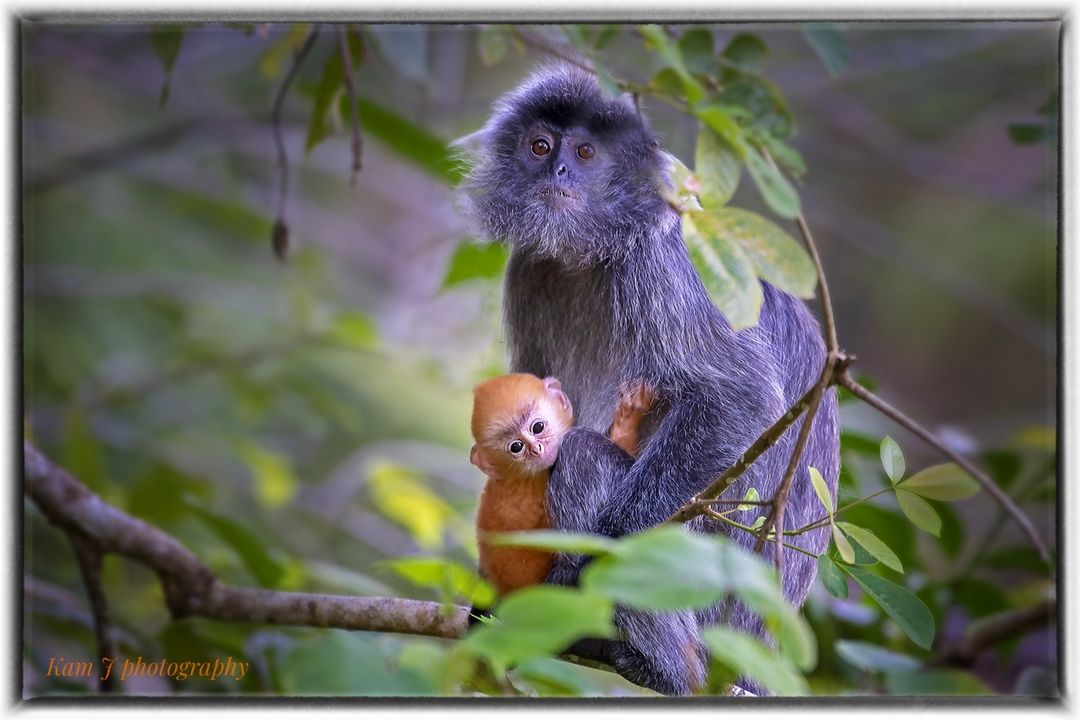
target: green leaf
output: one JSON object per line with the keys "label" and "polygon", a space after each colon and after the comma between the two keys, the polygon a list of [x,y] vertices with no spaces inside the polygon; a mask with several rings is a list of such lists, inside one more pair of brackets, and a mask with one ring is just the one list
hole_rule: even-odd
{"label": "green leaf", "polygon": [[598,556],[605,555],[617,549],[619,543],[611,538],[597,535],[568,533],[555,530],[537,530],[539,531],[493,533],[486,536],[485,540],[493,544],[508,545],[519,547],[546,549],[559,552]]}
{"label": "green leaf", "polygon": [[506,597],[494,610],[498,623],[473,627],[460,644],[468,651],[480,655],[492,662],[505,665],[515,664],[531,658],[551,655],[563,650],[575,641],[584,637],[607,638],[613,636],[615,630],[611,620],[612,605],[605,597],[592,592],[557,586],[543,585],[520,590]]}
{"label": "green leaf", "polygon": [[874,557],[888,567],[900,573],[904,572],[901,561],[891,549],[871,531],[847,522],[837,523],[844,532],[849,535]]}
{"label": "green leaf", "polygon": [[504,59],[508,51],[509,45],[506,26],[485,26],[479,31],[478,44],[481,61],[486,67],[496,65]]}
{"label": "green leaf", "polygon": [[832,536],[838,552],[840,556],[845,562],[850,564],[855,562],[855,552],[848,540],[836,525],[831,525]]}
{"label": "green leaf", "polygon": [[766,159],[756,148],[750,146],[745,159],[747,169],[767,205],[778,215],[787,219],[795,219],[801,211],[799,196],[793,185],[785,178],[777,167]]}
{"label": "green leaf", "polygon": [[682,234],[692,261],[713,301],[732,327],[736,330],[756,325],[764,296],[751,260],[741,247],[727,238],[722,229],[717,227],[710,213],[686,213],[682,219]]}
{"label": "green leaf", "polygon": [[835,77],[840,74],[848,67],[850,60],[850,50],[845,36],[836,24],[828,23],[802,24],[802,32],[803,36],[819,57],[831,75]]}
{"label": "green leaf", "polygon": [[421,25],[381,25],[376,24],[366,26],[366,30],[375,40],[375,46],[391,68],[396,72],[417,83],[425,83],[428,79],[428,27]]}
{"label": "green leaf", "polygon": [[[309,153],[317,144],[330,135],[341,121],[342,111],[340,100],[345,97],[344,76],[341,53],[336,51],[330,54],[323,66],[319,81],[315,89],[305,142],[305,153]],[[354,31],[349,31],[347,35],[349,48],[354,67],[359,65],[363,60],[364,54],[363,41],[360,35]],[[331,122],[328,117],[331,111],[336,112],[336,122]]]}
{"label": "green leaf", "polygon": [[603,690],[591,683],[581,668],[570,663],[546,657],[537,657],[526,661],[515,667],[512,672],[514,676],[525,681],[534,688],[543,696],[557,696],[582,697],[603,695]]}
{"label": "green leaf", "polygon": [[356,349],[370,349],[376,346],[378,338],[378,332],[375,324],[368,314],[358,311],[347,310],[340,313],[334,318],[332,325],[332,334],[335,339]]}
{"label": "green leaf", "polygon": [[953,597],[954,603],[964,608],[971,620],[980,619],[1011,608],[1011,602],[996,584],[973,578],[967,578],[955,584]]}
{"label": "green leaf", "polygon": [[[666,525],[646,532],[624,537],[618,543],[611,554],[593,560],[581,574],[581,587],[602,594],[616,602],[640,609],[657,610],[670,610],[708,607],[732,587],[733,579],[726,571],[724,560],[730,549],[720,538],[707,537],[691,533],[681,526]],[[694,572],[672,572],[676,568],[694,567]]]}
{"label": "green leaf", "polygon": [[[760,501],[760,496],[756,488],[750,487],[746,492],[743,499],[750,503],[756,503]],[[745,504],[743,505],[738,505],[736,509],[740,511],[750,511],[758,506],[755,504]]]}
{"label": "green leaf", "polygon": [[994,695],[995,693],[978,679],[969,673],[958,670],[918,670],[920,671],[888,673],[886,677],[886,686],[889,692],[896,695],[913,695],[917,696],[932,695]]}
{"label": "green leaf", "polygon": [[703,123],[712,130],[731,147],[738,159],[745,160],[749,151],[742,129],[732,116],[732,108],[718,103],[694,109],[695,116]]}
{"label": "green leaf", "polygon": [[709,75],[715,70],[714,43],[712,32],[703,28],[693,28],[684,33],[679,40],[678,47],[684,59],[685,66],[690,73],[701,75]]}
{"label": "green leaf", "polygon": [[913,670],[921,667],[921,662],[912,656],[894,651],[868,642],[852,640],[838,640],[834,646],[838,655],[853,666],[861,670],[872,672],[888,672]]}
{"label": "green leaf", "polygon": [[733,148],[713,130],[702,123],[699,127],[695,157],[695,171],[701,186],[700,194],[703,207],[710,209],[719,209],[729,202],[737,189],[741,170],[741,166]]}
{"label": "green leaf", "polygon": [[266,552],[266,541],[255,535],[240,524],[226,517],[189,502],[187,505],[193,514],[209,527],[220,539],[234,550],[244,565],[264,588],[277,588],[285,572],[285,567]]}
{"label": "green leaf", "polygon": [[921,600],[905,588],[857,567],[841,566],[842,570],[850,575],[875,602],[888,614],[914,643],[926,649],[930,649],[935,633],[934,621],[930,612]]}
{"label": "green leaf", "polygon": [[507,246],[500,243],[481,244],[472,242],[466,242],[459,245],[450,260],[446,276],[443,283],[444,289],[477,279],[490,280],[501,276],[506,265],[509,254]]}
{"label": "green leaf", "polygon": [[727,207],[720,210],[696,214],[694,218],[701,227],[703,217],[709,218],[705,224],[711,233],[722,235],[739,245],[752,262],[755,274],[777,288],[799,297],[813,298],[817,283],[817,274],[812,261],[804,248],[775,224],[755,213],[737,208]]}
{"label": "green leaf", "polygon": [[1030,547],[1024,546],[1013,546],[998,549],[990,552],[982,560],[981,565],[997,569],[1010,569],[1025,570],[1033,573],[1044,574],[1050,567],[1037,551]]}
{"label": "green leaf", "polygon": [[759,72],[763,69],[765,58],[767,54],[767,46],[757,35],[746,33],[738,33],[727,45],[722,54],[726,59],[752,72]]}
{"label": "green leaf", "polygon": [[936,537],[940,535],[942,523],[940,517],[931,505],[919,496],[898,487],[896,491],[896,496],[899,507],[906,517],[918,528]]}
{"label": "green leaf", "polygon": [[897,443],[891,437],[887,436],[881,441],[880,448],[880,456],[882,465],[887,475],[894,485],[903,478],[906,468],[903,454]]}
{"label": "green leaf", "polygon": [[814,490],[823,507],[831,519],[833,516],[833,500],[831,494],[823,477],[818,469],[810,466],[809,472]]}
{"label": "green leaf", "polygon": [[[394,152],[430,173],[450,183],[457,183],[463,176],[462,168],[449,151],[446,142],[413,123],[395,111],[365,98],[359,98],[358,103],[362,125],[366,136],[376,138]],[[344,118],[348,116],[348,99],[343,96],[341,100]]]}
{"label": "green leaf", "polygon": [[908,491],[930,499],[949,501],[964,499],[975,495],[979,490],[978,483],[967,473],[954,463],[945,463],[926,468],[903,482],[903,488]]}
{"label": "green leaf", "polygon": [[740,676],[747,676],[768,689],[775,695],[786,696],[800,696],[810,694],[805,680],[789,660],[777,654],[754,637],[715,625],[703,631],[702,636],[714,662],[724,665]]}
{"label": "green leaf", "polygon": [[164,107],[168,100],[170,92],[172,70],[175,64],[185,33],[185,28],[180,25],[160,25],[151,30],[150,37],[155,53],[161,62],[165,73],[165,77],[159,97],[159,106]]}
{"label": "green leaf", "polygon": [[678,45],[669,38],[662,27],[655,25],[645,25],[639,27],[639,32],[645,40],[646,46],[654,50],[678,76],[682,84],[683,91],[691,107],[704,99],[706,95],[704,88],[691,74],[687,68]]}
{"label": "green leaf", "polygon": [[442,558],[420,556],[388,559],[378,563],[378,569],[389,571],[417,586],[439,590],[450,601],[455,596],[460,596],[469,600],[473,606],[486,608],[491,606],[495,600],[494,589],[473,570],[453,561]]}
{"label": "green leaf", "polygon": [[948,504],[940,503],[936,505],[932,504],[942,523],[939,535],[939,546],[951,558],[957,558],[964,545],[965,531],[963,520]]}
{"label": "green leaf", "polygon": [[834,562],[830,559],[826,553],[824,553],[818,557],[818,570],[824,586],[829,594],[841,600],[848,598],[848,587],[846,579]]}

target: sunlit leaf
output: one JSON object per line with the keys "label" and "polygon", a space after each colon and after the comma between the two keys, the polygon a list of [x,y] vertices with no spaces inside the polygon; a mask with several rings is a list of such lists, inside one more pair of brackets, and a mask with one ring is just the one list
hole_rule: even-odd
{"label": "sunlit leaf", "polygon": [[789,235],[776,225],[760,215],[740,208],[726,207],[714,212],[707,212],[693,218],[702,226],[701,216],[707,216],[711,222],[704,224],[711,232],[722,235],[739,245],[750,259],[757,275],[777,288],[803,298],[813,297],[817,283],[816,270],[806,250]]}
{"label": "sunlit leaf", "polygon": [[915,644],[926,649],[930,649],[935,633],[935,624],[930,612],[921,600],[905,588],[882,578],[858,567],[841,566],[842,570],[850,575],[862,588],[896,623]]}
{"label": "sunlit leaf", "polygon": [[926,468],[903,482],[902,487],[908,491],[930,499],[949,501],[964,499],[972,496],[979,491],[979,485],[969,474],[954,463],[945,463]]}
{"label": "sunlit leaf", "polygon": [[367,479],[375,506],[380,512],[406,528],[420,547],[432,550],[441,546],[446,521],[454,515],[453,510],[445,501],[422,484],[420,475],[412,469],[386,461],[377,461],[371,464]]}
{"label": "sunlit leaf", "polygon": [[[743,499],[749,503],[756,503],[761,500],[760,496],[756,488],[750,487],[746,492]],[[749,511],[754,509],[758,505],[754,504],[737,505],[737,510],[742,511]]]}
{"label": "sunlit leaf", "polygon": [[728,239],[721,228],[717,228],[709,213],[687,213],[683,218],[683,239],[687,246],[692,260],[711,298],[735,330],[755,325],[764,299],[763,292],[755,274],[751,259],[737,244]]}
{"label": "sunlit leaf", "polygon": [[940,536],[942,522],[940,517],[931,505],[921,497],[898,487],[896,491],[896,496],[900,509],[909,520],[917,527],[935,536]]}
{"label": "sunlit leaf", "polygon": [[714,209],[721,208],[729,202],[737,188],[741,171],[741,165],[732,147],[713,130],[703,124],[699,127],[695,157],[695,172],[700,182],[701,189],[700,195],[703,208]]}
{"label": "sunlit leaf", "polygon": [[809,472],[813,487],[818,498],[827,514],[832,518],[833,514],[833,499],[825,480],[817,468],[810,467]]}
{"label": "sunlit leaf", "polygon": [[752,636],[723,627],[715,626],[702,631],[702,639],[708,648],[714,662],[724,665],[740,676],[747,676],[779,696],[798,696],[810,694],[805,680],[794,666],[785,658],[779,655]]}
{"label": "sunlit leaf", "polygon": [[237,444],[236,450],[250,470],[254,484],[255,496],[265,507],[278,508],[288,503],[296,493],[298,485],[297,480],[286,457],[252,443]]}
{"label": "sunlit leaf", "polygon": [[904,456],[897,443],[891,437],[887,436],[881,441],[880,448],[880,456],[882,465],[887,475],[893,484],[902,479],[906,469]]}
{"label": "sunlit leaf", "polygon": [[856,559],[855,552],[849,541],[836,525],[832,525],[831,530],[833,539],[840,557],[847,563],[854,563]]}
{"label": "sunlit leaf", "polygon": [[766,203],[777,215],[787,219],[793,219],[801,213],[801,207],[799,197],[795,188],[782,174],[775,164],[770,162],[755,148],[751,147],[748,151],[745,159],[747,170]]}
{"label": "sunlit leaf", "polygon": [[901,561],[893,551],[871,531],[847,522],[836,523],[845,533],[849,535],[863,547],[868,553],[888,567],[898,572],[904,573]]}

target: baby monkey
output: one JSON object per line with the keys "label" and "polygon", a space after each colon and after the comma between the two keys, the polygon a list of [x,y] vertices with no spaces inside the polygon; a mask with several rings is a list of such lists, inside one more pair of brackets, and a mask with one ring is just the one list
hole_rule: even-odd
{"label": "baby monkey", "polygon": [[[471,428],[476,444],[471,448],[470,459],[488,478],[480,499],[477,520],[480,572],[501,597],[521,588],[542,583],[550,571],[552,556],[548,551],[489,544],[483,540],[484,533],[520,531],[551,528],[544,503],[550,469],[556,462],[562,437],[573,425],[573,409],[557,378],[542,379],[530,374],[508,374],[485,381],[475,388]],[[609,435],[616,445],[633,457],[638,453],[639,426],[655,401],[654,391],[642,382],[622,390]]]}

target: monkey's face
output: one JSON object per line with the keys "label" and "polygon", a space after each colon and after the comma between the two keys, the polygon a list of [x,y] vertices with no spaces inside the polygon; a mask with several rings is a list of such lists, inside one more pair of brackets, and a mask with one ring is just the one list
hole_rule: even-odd
{"label": "monkey's face", "polygon": [[[479,409],[480,418],[474,430],[478,441],[471,453],[471,461],[490,477],[515,477],[536,475],[551,468],[557,459],[562,438],[574,423],[572,407],[558,380],[554,378],[541,379],[532,376],[512,375],[491,380],[477,392],[483,397],[474,407],[474,417]],[[528,378],[524,392],[522,378]]]}
{"label": "monkey's face", "polygon": [[486,127],[470,139],[476,162],[463,184],[465,207],[480,234],[548,258],[576,264],[593,264],[624,256],[655,229],[658,215],[667,207],[661,196],[664,165],[658,144],[630,98],[605,99],[592,75],[578,69],[563,66],[542,70],[500,101]]}

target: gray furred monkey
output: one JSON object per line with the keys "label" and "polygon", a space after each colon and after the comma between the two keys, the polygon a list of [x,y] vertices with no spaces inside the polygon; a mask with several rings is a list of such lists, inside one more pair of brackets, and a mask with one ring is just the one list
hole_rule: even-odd
{"label": "gray furred monkey", "polygon": [[[679,216],[663,198],[670,160],[629,97],[604,99],[592,74],[564,64],[541,69],[498,102],[487,125],[468,140],[475,153],[473,168],[463,184],[462,208],[483,238],[508,242],[512,250],[505,279],[504,319],[513,371],[558,377],[577,411],[579,426],[567,432],[550,478],[547,501],[552,526],[565,530],[618,536],[657,526],[717,477],[816,381],[826,354],[817,323],[801,301],[763,282],[764,301],[758,326],[734,332],[705,291],[683,244]],[[693,613],[643,613],[617,609],[615,619],[622,641],[592,644],[627,679],[667,694],[686,694],[705,677],[699,627],[720,622],[764,636],[761,620],[739,603],[727,601]],[[806,467],[817,467],[835,497],[839,465],[839,440],[835,393],[830,389],[822,402],[792,488],[786,515],[788,528],[804,525],[821,513]],[[619,384],[640,379],[655,386],[661,402],[642,428],[642,449],[635,463],[603,435],[617,401]],[[727,496],[742,497],[750,486],[771,498],[783,475],[801,420],[739,478]],[[785,555],[784,592],[797,607],[802,604],[817,572],[815,560],[799,552]],[[558,555],[548,582],[573,585],[584,562],[580,556]],[[751,546],[755,538],[708,518],[691,521],[694,530],[727,533],[741,546]],[[825,551],[829,541],[826,528],[791,539],[813,554]],[[757,514],[753,509],[734,518],[749,524]]]}

